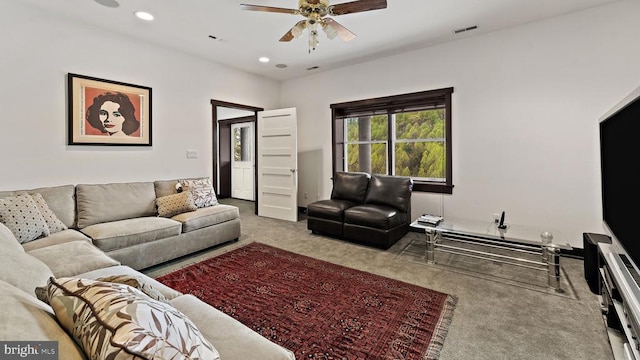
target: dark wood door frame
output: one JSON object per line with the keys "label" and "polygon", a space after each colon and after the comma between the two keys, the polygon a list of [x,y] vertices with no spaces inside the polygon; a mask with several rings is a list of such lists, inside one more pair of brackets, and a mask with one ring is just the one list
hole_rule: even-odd
{"label": "dark wood door frame", "polygon": [[[220,184],[217,190],[217,194],[219,198],[224,198],[231,197],[231,125],[235,123],[246,122],[253,122],[255,126],[258,111],[263,111],[263,108],[239,104],[212,99],[211,101],[212,109],[212,128],[213,140],[212,144],[213,164],[213,178],[215,182]],[[218,120],[218,114],[217,107],[223,107],[255,112],[253,116],[248,116],[223,120]],[[258,200],[257,193],[258,183],[257,172],[254,170],[254,188],[255,212],[257,215],[258,205]],[[254,126],[254,165],[257,169],[257,134],[259,130]],[[218,126],[220,129],[218,135]],[[218,158],[220,159],[218,165]]]}

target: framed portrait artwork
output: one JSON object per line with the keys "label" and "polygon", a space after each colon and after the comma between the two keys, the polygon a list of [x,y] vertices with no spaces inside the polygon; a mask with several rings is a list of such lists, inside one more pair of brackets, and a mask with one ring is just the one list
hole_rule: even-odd
{"label": "framed portrait artwork", "polygon": [[108,145],[131,146],[152,146],[151,135],[151,109],[152,91],[150,87],[142,86],[68,73],[68,145]]}

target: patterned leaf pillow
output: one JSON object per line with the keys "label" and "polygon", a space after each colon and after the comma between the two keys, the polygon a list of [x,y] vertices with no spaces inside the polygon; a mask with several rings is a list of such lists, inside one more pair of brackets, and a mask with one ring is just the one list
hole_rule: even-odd
{"label": "patterned leaf pillow", "polygon": [[68,228],[55,214],[49,207],[42,195],[39,193],[29,195],[32,197],[49,228],[51,234],[57,233],[57,232],[65,230]]}
{"label": "patterned leaf pillow", "polygon": [[115,275],[103,277],[96,279],[97,281],[108,282],[123,284],[131,286],[141,291],[145,294],[153,299],[169,304],[169,300],[158,290],[152,285],[149,282],[145,281],[143,277],[123,274],[119,275]]}
{"label": "patterned leaf pillow", "polygon": [[22,193],[12,197],[0,198],[0,221],[8,227],[19,242],[24,243],[31,241],[43,236],[49,236],[50,232],[49,228],[32,197],[26,193]]}
{"label": "patterned leaf pillow", "polygon": [[89,359],[110,359],[129,358],[152,359],[180,359],[219,360],[219,353],[203,336],[190,319],[169,304],[151,299],[140,291],[128,285],[77,278],[56,278],[50,277],[47,287],[47,297],[60,323],[82,348]]}
{"label": "patterned leaf pillow", "polygon": [[212,184],[211,178],[200,178],[202,179],[197,179],[179,180],[179,182],[185,191],[190,191],[194,198],[197,207],[200,208],[212,206],[216,205],[218,202]]}
{"label": "patterned leaf pillow", "polygon": [[186,191],[180,193],[158,197],[156,201],[159,216],[164,217],[171,217],[178,214],[198,210],[193,196],[190,191]]}

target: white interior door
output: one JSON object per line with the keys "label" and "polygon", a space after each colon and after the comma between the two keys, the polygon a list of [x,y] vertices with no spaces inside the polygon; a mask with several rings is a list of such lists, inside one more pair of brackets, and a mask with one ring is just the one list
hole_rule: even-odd
{"label": "white interior door", "polygon": [[254,126],[252,122],[231,124],[231,151],[232,155],[231,160],[231,188],[232,192],[231,196],[235,198],[254,201],[254,153],[253,149],[254,145]]}
{"label": "white interior door", "polygon": [[297,221],[297,117],[295,108],[272,110],[258,112],[257,120],[258,132],[258,215],[291,221]]}

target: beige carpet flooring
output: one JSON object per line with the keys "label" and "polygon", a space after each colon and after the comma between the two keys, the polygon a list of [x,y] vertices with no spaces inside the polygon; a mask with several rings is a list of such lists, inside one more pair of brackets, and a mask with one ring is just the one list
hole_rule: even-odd
{"label": "beige carpet flooring", "polygon": [[563,292],[558,293],[546,287],[546,273],[528,269],[482,261],[472,261],[436,254],[437,264],[426,264],[424,260],[424,234],[410,233],[389,249],[382,250],[312,234],[306,228],[306,220],[302,213],[299,221],[291,222],[255,216],[253,202],[225,198],[221,202],[238,206],[241,214],[242,234],[239,241],[223,245],[158,266],[144,270],[149,276],[156,277],[210,257],[215,256],[251,242],[260,242],[319,259],[407,282],[457,296],[458,301],[453,318],[441,355],[442,360],[555,359],[572,359],[604,360],[613,359],[600,309],[600,302],[597,296],[591,293],[584,278],[582,260],[565,257],[561,259],[561,281]]}

